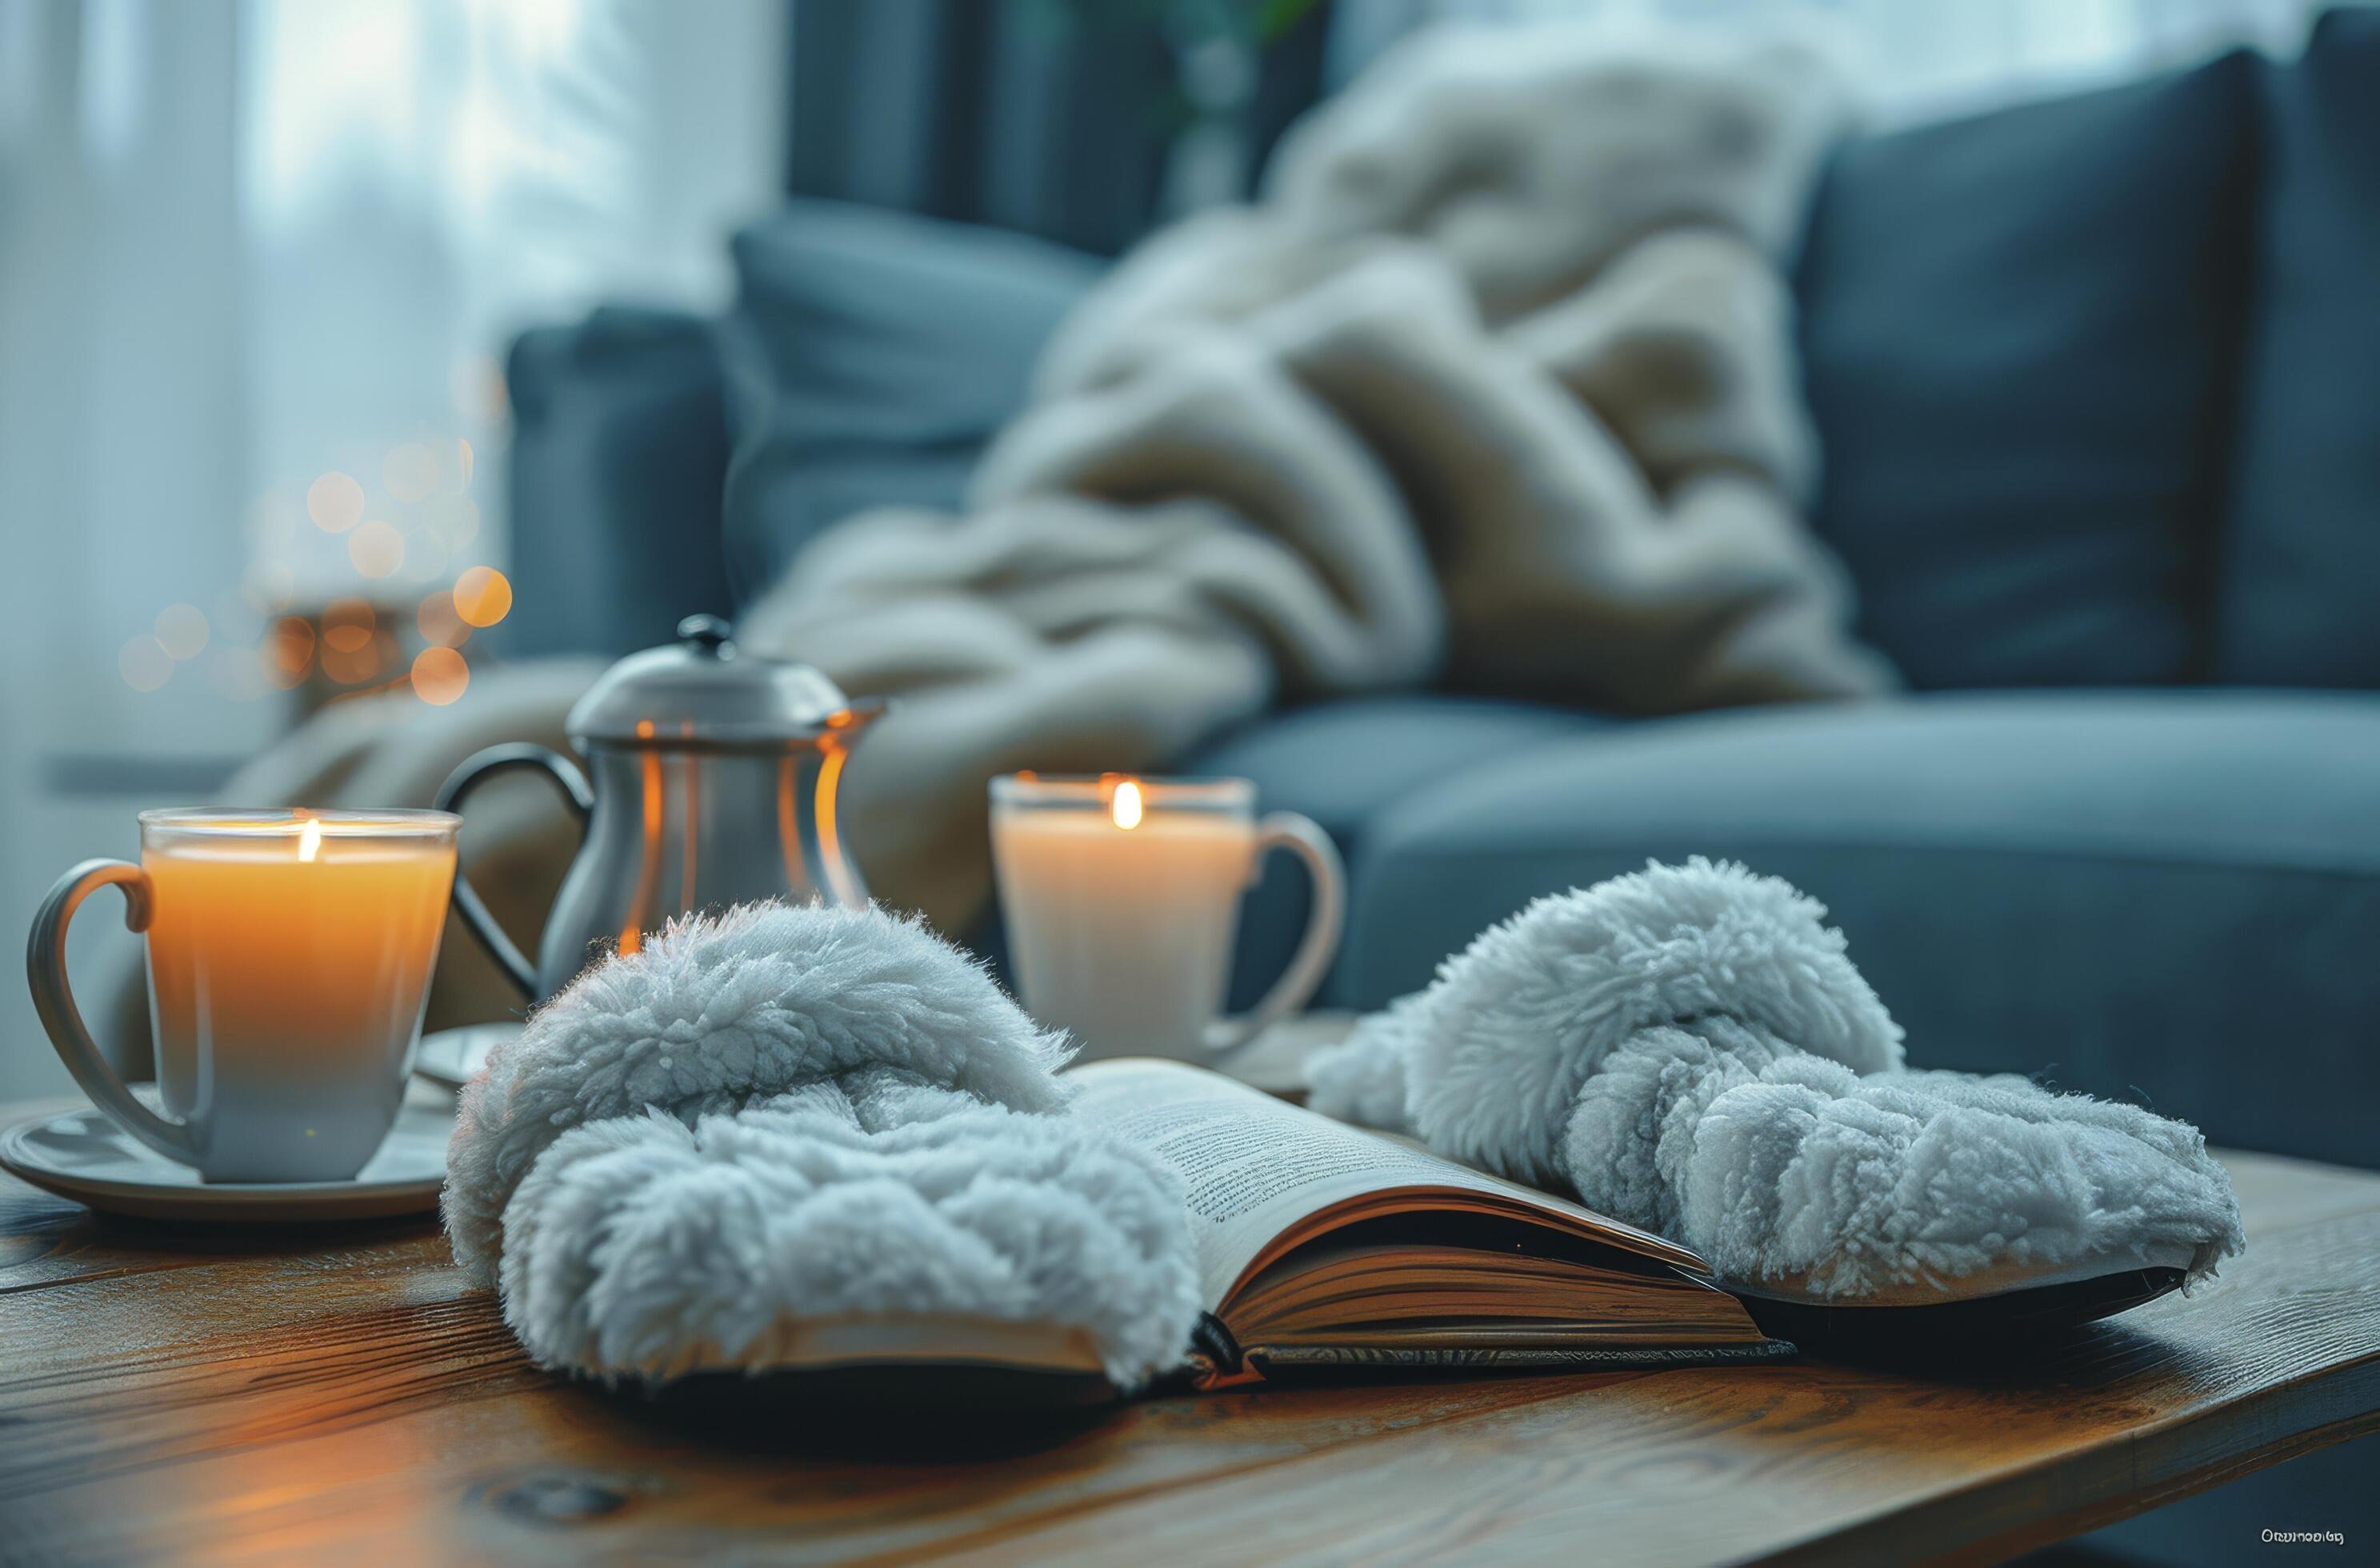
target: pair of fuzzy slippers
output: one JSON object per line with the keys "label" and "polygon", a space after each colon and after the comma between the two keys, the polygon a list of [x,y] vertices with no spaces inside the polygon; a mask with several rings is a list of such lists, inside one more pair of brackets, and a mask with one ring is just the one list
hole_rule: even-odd
{"label": "pair of fuzzy slippers", "polygon": [[[1069,1115],[1064,1040],[1036,1027],[978,965],[918,925],[880,912],[760,906],[677,926],[634,955],[606,958],[540,1010],[465,1091],[450,1152],[444,1217],[459,1263],[501,1294],[506,1320],[540,1364],[599,1377],[665,1380],[694,1370],[768,1368],[807,1322],[852,1316],[948,1315],[1080,1329],[1118,1386],[1138,1386],[1183,1363],[1200,1314],[1195,1245],[1179,1182],[1164,1162]],[[1828,1300],[1935,1299],[2155,1265],[2200,1277],[2243,1243],[2229,1180],[2189,1125],[2015,1079],[1905,1070],[1900,1033],[1812,900],[1780,881],[1696,859],[1539,901],[1446,962],[1433,986],[1369,1018],[1310,1065],[1318,1110],[1418,1136],[1444,1154],[1523,1181],[1574,1189],[1587,1205],[1694,1247],[1730,1282]]]}

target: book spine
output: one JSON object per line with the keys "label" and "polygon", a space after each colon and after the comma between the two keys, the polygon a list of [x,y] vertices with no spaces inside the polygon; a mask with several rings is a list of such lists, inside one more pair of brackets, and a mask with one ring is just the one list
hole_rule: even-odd
{"label": "book spine", "polygon": [[1768,1363],[1791,1360],[1799,1352],[1790,1342],[1769,1340],[1755,1343],[1700,1347],[1657,1347],[1617,1349],[1379,1347],[1355,1346],[1250,1346],[1244,1353],[1244,1361],[1267,1377],[1366,1371],[1462,1370],[1616,1371]]}
{"label": "book spine", "polygon": [[1263,1373],[1250,1363],[1226,1324],[1212,1313],[1203,1312],[1193,1330],[1187,1364],[1188,1384],[1196,1391],[1205,1392],[1263,1381]]}

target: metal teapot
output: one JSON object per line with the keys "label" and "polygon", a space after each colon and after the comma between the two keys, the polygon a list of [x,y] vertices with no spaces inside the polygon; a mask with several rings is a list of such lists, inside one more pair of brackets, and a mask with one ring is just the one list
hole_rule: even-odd
{"label": "metal teapot", "polygon": [[458,811],[468,792],[499,772],[541,770],[559,784],[584,823],[581,844],[545,924],[535,967],[497,924],[458,868],[453,902],[467,927],[528,999],[550,998],[606,947],[630,954],[674,916],[768,898],[865,906],[867,892],[837,833],[836,792],[845,760],[861,730],[884,711],[881,701],[853,702],[813,667],[740,653],[723,619],[698,614],[680,623],[678,643],[630,655],[610,668],[571,710],[565,729],[587,769],[543,747],[520,743],[490,748],[466,760],[437,792],[437,808]]}

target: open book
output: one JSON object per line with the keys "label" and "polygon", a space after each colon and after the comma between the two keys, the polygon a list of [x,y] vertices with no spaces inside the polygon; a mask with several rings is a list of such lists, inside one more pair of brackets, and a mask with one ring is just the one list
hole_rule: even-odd
{"label": "open book", "polygon": [[1702,1259],[1676,1245],[1562,1199],[1481,1173],[1403,1141],[1339,1124],[1215,1073],[1163,1060],[1122,1059],[1085,1064],[1068,1075],[1080,1087],[1075,1112],[1165,1160],[1184,1181],[1197,1242],[1208,1326],[1197,1353],[1196,1382],[1208,1387],[1328,1370],[1506,1367],[1589,1369],[1783,1358],[1793,1347],[1764,1335],[1737,1299],[1710,1283]]}
{"label": "open book", "polygon": [[[1343,1124],[1214,1072],[1167,1061],[1121,1058],[1073,1068],[1076,1114],[1170,1163],[1184,1186],[1199,1258],[1204,1316],[1184,1377],[1201,1389],[1287,1378],[1463,1368],[1621,1369],[1790,1358],[1794,1346],[1764,1334],[1737,1299],[1710,1283],[1702,1259],[1663,1238],[1449,1161],[1408,1141]],[[805,1377],[844,1379],[879,1403],[906,1368],[919,1392],[948,1404],[958,1382],[980,1383],[979,1397],[1014,1404],[1062,1373],[1080,1391],[1108,1391],[1088,1333],[1056,1324],[873,1316],[808,1322],[782,1347],[781,1368]]]}

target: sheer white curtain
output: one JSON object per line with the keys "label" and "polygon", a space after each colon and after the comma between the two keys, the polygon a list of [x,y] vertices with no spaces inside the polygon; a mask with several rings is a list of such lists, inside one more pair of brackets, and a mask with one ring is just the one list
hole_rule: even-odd
{"label": "sheer white curtain", "polygon": [[2301,44],[2310,18],[2331,0],[1356,0],[1335,14],[1331,65],[1333,79],[1345,79],[1396,36],[1432,20],[1498,22],[1616,13],[1699,22],[1747,21],[1797,11],[1825,18],[1842,35],[1880,120],[1922,118],[2140,72],[2241,42],[2286,55]]}
{"label": "sheer white curtain", "polygon": [[[497,358],[512,330],[612,298],[714,305],[727,289],[725,233],[777,196],[783,142],[783,15],[773,0],[0,0],[0,908],[25,910],[69,859],[128,850],[134,808],[207,796],[224,769],[263,745],[284,722],[285,699],[258,678],[258,641],[273,612],[364,588],[364,566],[389,566],[387,588],[422,593],[473,563],[503,564],[503,516],[494,480],[505,421]],[[18,987],[0,1000],[0,1098],[55,1082]],[[309,489],[326,473],[347,475],[383,559],[309,517]]]}

